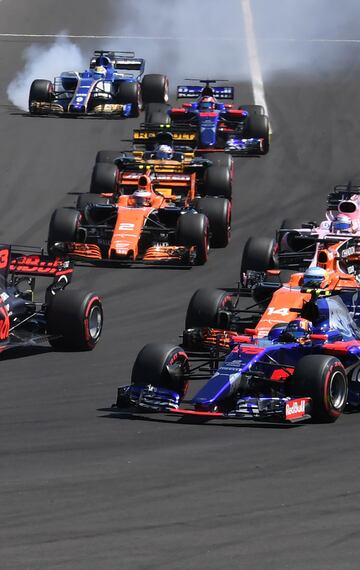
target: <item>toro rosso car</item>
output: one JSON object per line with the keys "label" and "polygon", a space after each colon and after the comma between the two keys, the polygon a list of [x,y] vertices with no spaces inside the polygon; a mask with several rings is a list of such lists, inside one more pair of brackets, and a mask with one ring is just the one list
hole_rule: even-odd
{"label": "toro rosso car", "polygon": [[[25,247],[20,250],[16,247],[5,245],[0,245],[0,354],[13,349],[26,349],[45,346],[47,342],[56,349],[77,350],[93,350],[100,338],[103,321],[102,303],[97,294],[74,290],[69,286],[73,271],[71,262],[63,257],[50,257],[44,254],[41,249]],[[51,279],[50,283],[42,294],[37,292],[36,281],[39,277]]]}
{"label": "toro rosso car", "polygon": [[[194,185],[190,175],[162,173],[155,169],[150,175],[148,171],[122,171],[117,190],[111,194],[84,194],[79,196],[76,208],[62,208],[55,211],[51,219],[49,228],[48,247],[51,252],[64,251],[77,259],[98,262],[108,260],[120,263],[131,264],[141,262],[167,262],[188,265],[196,264],[201,265],[207,261],[209,244],[218,247],[225,247],[229,240],[231,217],[231,206],[229,200],[222,198],[205,198],[196,200]],[[209,232],[209,220],[205,212],[211,217]]]}
{"label": "toro rosso car", "polygon": [[[294,223],[286,219],[276,234],[275,240],[259,236],[249,238],[245,245],[242,258],[241,273],[241,282],[245,285],[246,274],[249,270],[264,271],[277,268],[298,271],[302,271],[311,265],[320,265],[325,267],[330,263],[330,270],[336,260],[341,264],[348,262],[348,268],[350,272],[354,261],[358,263],[360,251],[357,238],[360,237],[360,186],[349,185],[337,185],[329,195],[327,205],[326,218],[319,224],[312,222],[305,223],[300,227],[296,227]],[[341,254],[336,253],[341,247]]]}
{"label": "toro rosso car", "polygon": [[[234,98],[234,88],[225,86],[209,86],[217,80],[199,81],[206,86],[178,86],[177,93],[179,99],[197,98],[194,103],[185,103],[179,108],[171,108],[167,113],[173,133],[184,133],[190,136],[189,142],[198,149],[223,150],[230,152],[234,155],[243,156],[249,155],[258,156],[266,154],[269,149],[269,122],[262,106],[254,105],[244,105],[235,110],[231,104],[226,104],[222,101]],[[150,120],[154,121],[154,117]]]}
{"label": "toro rosso car", "polygon": [[134,52],[100,51],[95,51],[90,63],[90,68],[82,72],[64,72],[52,82],[48,80],[40,79],[34,80],[30,88],[29,101],[29,110],[31,114],[71,114],[75,116],[92,115],[118,115],[124,117],[137,117],[142,108],[142,103],[158,102],[163,103],[168,100],[168,80],[164,75],[152,74],[145,75],[141,81],[144,71],[145,63],[144,59],[136,58]]}
{"label": "toro rosso car", "polygon": [[[330,289],[312,273],[295,275],[291,284],[274,284],[272,297],[244,310],[240,309],[240,293],[233,290],[199,289],[192,298],[187,313],[183,347],[166,344],[148,344],[141,350],[134,364],[130,385],[119,387],[115,410],[160,411],[203,420],[216,419],[234,419],[290,423],[310,419],[320,422],[334,422],[347,407],[358,408],[360,404],[359,374],[360,370],[359,288],[353,281],[349,287]],[[185,398],[190,380],[206,381],[189,402]]]}

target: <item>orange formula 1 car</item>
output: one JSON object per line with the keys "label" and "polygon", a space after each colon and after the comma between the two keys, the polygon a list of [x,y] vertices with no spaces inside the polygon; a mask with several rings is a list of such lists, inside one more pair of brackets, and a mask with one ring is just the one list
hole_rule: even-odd
{"label": "orange formula 1 car", "polygon": [[[188,265],[203,264],[207,261],[209,244],[218,247],[225,247],[229,240],[231,207],[229,200],[222,198],[204,198],[196,199],[194,186],[191,177],[187,175],[178,175],[163,176],[153,171],[140,172],[123,172],[117,191],[111,194],[83,194],[79,196],[76,208],[62,208],[55,211],[52,216],[49,227],[48,248],[50,252],[66,251],[74,258],[96,262],[109,260],[126,263],[145,262],[172,262]],[[210,222],[210,231],[208,216],[196,209],[200,203],[201,209],[209,212]]]}

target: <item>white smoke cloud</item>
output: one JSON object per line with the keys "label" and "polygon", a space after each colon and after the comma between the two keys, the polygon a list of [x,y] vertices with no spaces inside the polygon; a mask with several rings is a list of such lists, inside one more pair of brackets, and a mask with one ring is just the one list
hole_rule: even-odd
{"label": "white smoke cloud", "polygon": [[130,50],[135,50],[137,55],[146,58],[146,73],[164,73],[170,77],[172,88],[178,82],[188,77],[201,78],[244,79],[249,77],[245,44],[241,39],[243,33],[242,14],[240,0],[223,0],[223,4],[219,9],[219,0],[135,0],[121,0],[112,0],[113,22],[111,29],[111,35],[133,36],[126,39],[108,42],[107,48]]}
{"label": "white smoke cloud", "polygon": [[25,61],[24,67],[9,84],[7,88],[7,95],[10,101],[16,106],[23,110],[28,110],[28,101],[30,86],[33,80],[38,79],[48,79],[52,81],[54,77],[67,70],[80,70],[85,68],[88,63],[88,59],[84,59],[79,47],[72,43],[67,38],[59,38],[49,46],[33,44],[24,51],[23,57]]}

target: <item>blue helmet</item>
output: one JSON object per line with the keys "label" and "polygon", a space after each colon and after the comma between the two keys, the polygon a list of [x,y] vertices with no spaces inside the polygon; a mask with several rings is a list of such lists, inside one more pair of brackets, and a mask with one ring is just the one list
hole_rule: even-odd
{"label": "blue helmet", "polygon": [[337,232],[347,232],[351,231],[352,226],[352,222],[350,218],[347,216],[343,214],[338,214],[334,220],[332,224],[332,231]]}
{"label": "blue helmet", "polygon": [[289,322],[282,334],[279,340],[283,342],[296,342],[301,344],[305,343],[309,341],[310,334],[312,333],[313,329],[311,322],[303,318],[299,318]]}
{"label": "blue helmet", "polygon": [[285,330],[288,324],[284,323],[278,323],[274,325],[273,325],[268,334],[268,339],[274,342],[277,342],[282,334]]}
{"label": "blue helmet", "polygon": [[303,285],[307,287],[311,287],[316,288],[320,286],[323,281],[327,278],[327,272],[323,268],[315,266],[316,267],[311,267],[305,271],[303,279]]}

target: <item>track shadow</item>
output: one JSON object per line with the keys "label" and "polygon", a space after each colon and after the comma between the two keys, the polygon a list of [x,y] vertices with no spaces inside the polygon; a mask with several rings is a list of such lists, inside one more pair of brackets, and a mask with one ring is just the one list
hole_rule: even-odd
{"label": "track shadow", "polygon": [[[140,421],[164,424],[183,425],[201,425],[209,427],[245,428],[256,429],[264,429],[287,430],[301,427],[300,423],[290,424],[272,422],[266,422],[235,419],[224,420],[218,419],[212,419],[200,417],[178,416],[168,413],[155,412],[151,413],[147,412],[146,415],[129,410],[117,411],[111,408],[98,408],[97,412],[108,412],[98,417],[102,419]],[[303,425],[309,422],[302,422]]]}

